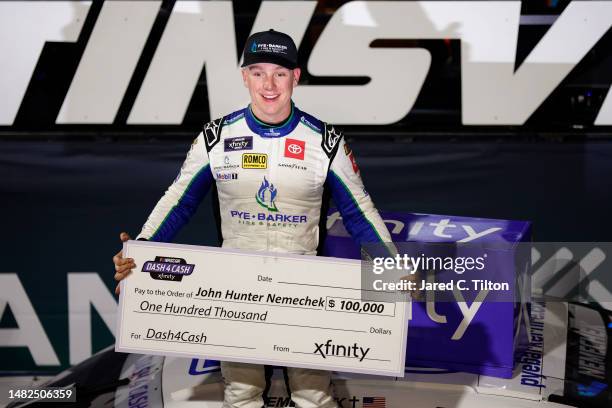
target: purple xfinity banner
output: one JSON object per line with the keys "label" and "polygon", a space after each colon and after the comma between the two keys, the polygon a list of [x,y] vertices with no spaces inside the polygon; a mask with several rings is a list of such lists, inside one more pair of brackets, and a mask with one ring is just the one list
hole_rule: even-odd
{"label": "purple xfinity banner", "polygon": [[[511,378],[516,358],[527,346],[528,305],[531,289],[529,274],[529,246],[520,244],[531,241],[531,227],[530,222],[405,213],[381,213],[400,255],[410,253],[414,262],[436,259],[455,260],[453,273],[431,277],[428,271],[421,272],[421,281],[434,282],[449,278],[457,282],[466,282],[466,275],[494,277],[487,282],[507,282],[508,290],[504,292],[492,290],[485,285],[457,286],[444,295],[428,289],[423,299],[412,303],[412,316],[409,323],[406,364],[469,372],[507,378]],[[324,248],[324,255],[329,256],[361,259],[361,250],[345,230],[339,213],[333,209],[328,216],[328,234]],[[383,265],[374,258],[374,276],[364,271],[364,275],[375,279],[367,284],[377,288],[383,280],[376,281],[376,266]],[[458,269],[456,260],[468,259],[473,260],[469,273],[465,271],[465,263]],[[366,252],[375,253],[368,248],[363,248]]]}

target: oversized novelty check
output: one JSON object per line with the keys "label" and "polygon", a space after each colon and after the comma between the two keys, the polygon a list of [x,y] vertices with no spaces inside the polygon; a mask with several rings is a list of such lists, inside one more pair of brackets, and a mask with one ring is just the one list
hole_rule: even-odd
{"label": "oversized novelty check", "polygon": [[116,351],[191,357],[200,356],[213,359],[395,376],[403,376],[404,369],[408,319],[406,302],[361,301],[360,261],[346,259],[251,252],[204,247],[129,240],[124,247],[124,255],[134,259],[137,267],[132,275],[121,281]]}

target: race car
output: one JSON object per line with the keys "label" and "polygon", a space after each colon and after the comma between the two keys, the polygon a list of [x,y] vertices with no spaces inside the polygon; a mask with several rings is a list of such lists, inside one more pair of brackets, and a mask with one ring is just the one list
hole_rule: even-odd
{"label": "race car", "polygon": [[[533,330],[542,324],[543,342],[541,355],[524,353],[517,363],[511,379],[422,367],[407,367],[404,376],[394,378],[342,373],[334,373],[332,379],[339,406],[343,408],[404,407],[443,408],[516,407],[526,408],[563,407],[571,406],[608,408],[612,406],[612,356],[607,353],[612,337],[612,312],[586,304],[556,302],[538,305],[542,308],[542,321],[532,320]],[[134,354],[117,353],[110,347],[38,386],[74,388],[77,398],[76,403],[56,403],[29,401],[13,402],[8,406],[14,408],[23,406],[122,407],[221,408],[223,400],[223,383],[218,362],[201,357],[190,359]],[[281,407],[294,406],[285,389],[283,369],[279,367],[268,367],[269,386],[265,400],[266,407]]]}

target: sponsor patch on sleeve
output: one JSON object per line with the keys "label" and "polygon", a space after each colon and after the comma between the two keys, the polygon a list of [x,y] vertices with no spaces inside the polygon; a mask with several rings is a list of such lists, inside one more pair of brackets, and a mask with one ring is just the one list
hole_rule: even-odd
{"label": "sponsor patch on sleeve", "polygon": [[350,147],[346,144],[344,144],[344,149],[345,153],[348,157],[351,163],[353,170],[356,174],[359,174],[359,169],[356,162],[353,152]]}

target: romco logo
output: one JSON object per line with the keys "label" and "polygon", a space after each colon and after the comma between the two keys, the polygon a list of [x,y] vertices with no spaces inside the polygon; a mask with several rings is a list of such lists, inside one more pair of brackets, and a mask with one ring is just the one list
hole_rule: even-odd
{"label": "romco logo", "polygon": [[247,169],[267,169],[267,154],[257,153],[244,153],[242,156],[242,168]]}
{"label": "romco logo", "polygon": [[[448,39],[461,41],[461,99],[462,123],[466,125],[523,125],[612,26],[612,1],[571,1],[521,63],[515,63],[521,14],[521,1],[349,1],[337,9],[324,27],[304,63],[314,75],[337,77],[343,74],[370,78],[365,85],[303,85],[296,88],[294,98],[297,104],[314,115],[339,124],[392,124],[404,118],[411,110],[419,95],[431,66],[432,54],[425,48],[374,48],[369,45],[379,39]],[[175,2],[168,20],[158,18],[158,14],[167,12],[160,1],[106,1],[102,5],[70,85],[55,120],[56,124],[114,124],[129,87],[139,90],[127,118],[126,124],[180,125],[183,121],[202,70],[206,66],[208,103],[211,118],[220,117],[244,105],[244,89],[235,72],[239,69],[233,7],[231,2]],[[2,51],[0,125],[12,125],[25,95],[41,53],[47,42],[71,43],[75,51],[82,47],[75,42],[85,37],[81,31],[92,9],[92,1],[14,2],[0,2],[0,25],[15,35]],[[263,1],[251,32],[263,31],[271,27],[289,34],[299,47],[317,6],[317,1],[289,2]],[[594,121],[594,125],[612,125],[612,93],[608,92]],[[156,20],[165,26],[159,42],[149,44]],[[153,58],[141,58],[142,49],[154,49]],[[146,73],[142,82],[139,75],[132,75],[138,69]],[[175,39],[180,39],[182,53],[178,53]],[[111,62],[113,70],[100,69]],[[404,75],[408,66],[412,75]]]}

